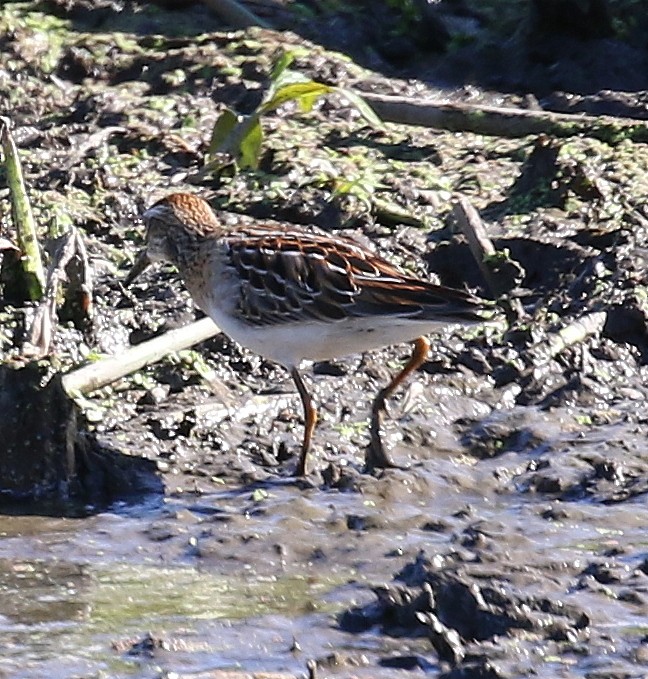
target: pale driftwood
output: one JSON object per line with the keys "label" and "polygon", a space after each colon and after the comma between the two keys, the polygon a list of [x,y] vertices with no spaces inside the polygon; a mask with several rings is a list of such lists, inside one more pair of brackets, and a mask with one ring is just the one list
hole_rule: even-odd
{"label": "pale driftwood", "polygon": [[589,337],[598,335],[603,331],[607,318],[607,313],[602,311],[587,314],[573,321],[561,329],[546,336],[543,340],[528,348],[521,356],[526,367],[519,369],[505,381],[522,383],[535,375],[536,371],[544,372],[551,360],[555,358],[565,350],[586,341]]}
{"label": "pale driftwood", "polygon": [[588,314],[574,321],[557,332],[550,335],[543,341],[531,348],[530,352],[533,357],[534,368],[541,367],[560,354],[567,348],[580,344],[591,336],[600,334],[604,327],[607,319],[607,313],[602,311]]}
{"label": "pale driftwood", "polygon": [[492,293],[498,297],[501,293],[498,282],[493,276],[487,262],[488,258],[492,258],[497,252],[495,247],[488,235],[478,212],[465,197],[459,197],[453,207],[453,215],[460,230],[466,238],[470,249]]}
{"label": "pale driftwood", "polygon": [[162,335],[125,350],[122,354],[108,357],[68,373],[62,377],[62,386],[70,396],[89,393],[113,382],[122,377],[138,370],[146,365],[157,361],[172,352],[182,350],[218,334],[221,330],[208,318],[204,318],[186,326],[172,330]]}
{"label": "pale driftwood", "polygon": [[[465,197],[459,197],[453,206],[453,214],[459,228],[466,238],[471,252],[481,271],[491,292],[498,299],[509,291],[511,287],[506,285],[517,275],[523,275],[521,267],[515,262],[509,258],[499,258],[498,252],[489,236],[478,212]],[[520,300],[515,298],[507,298],[505,301],[511,312],[509,316],[509,322],[520,318],[525,314]],[[506,266],[505,276],[499,275],[497,269]]]}
{"label": "pale driftwood", "polygon": [[494,106],[444,102],[427,99],[416,100],[413,96],[407,97],[360,92],[363,98],[384,121],[388,122],[441,129],[457,132],[466,132],[503,137],[520,137],[531,135],[545,134],[560,137],[567,137],[581,134],[608,142],[618,142],[626,139],[636,142],[648,142],[648,125],[646,121],[608,116],[593,116],[581,114],[566,114],[544,111],[498,107]]}
{"label": "pale driftwood", "polygon": [[258,26],[264,28],[272,28],[270,23],[262,19],[246,8],[239,2],[232,0],[203,0],[203,4],[233,27],[236,28],[247,28],[253,26]]}

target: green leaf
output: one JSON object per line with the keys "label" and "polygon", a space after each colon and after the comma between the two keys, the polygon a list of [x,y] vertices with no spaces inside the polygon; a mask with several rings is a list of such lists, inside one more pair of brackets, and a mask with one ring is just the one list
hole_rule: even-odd
{"label": "green leaf", "polygon": [[295,51],[283,51],[273,68],[270,79],[273,83],[277,82],[282,75],[295,58]]}
{"label": "green leaf", "polygon": [[261,125],[258,118],[253,126],[251,126],[249,130],[241,140],[239,150],[240,154],[239,167],[244,168],[248,167],[254,169],[258,168],[261,147],[263,142],[263,133]]}
{"label": "green leaf", "polygon": [[335,91],[334,87],[313,81],[307,81],[286,85],[278,89],[272,98],[262,106],[260,112],[261,114],[269,112],[290,101],[305,98],[315,98]]}
{"label": "green leaf", "polygon": [[225,142],[236,126],[238,122],[238,117],[231,109],[226,108],[216,121],[213,128],[209,144],[208,153],[210,157],[219,152],[223,147]]}
{"label": "green leaf", "polygon": [[296,57],[305,56],[309,54],[308,50],[302,47],[296,47],[288,51],[284,51],[278,59],[273,68],[270,78],[270,85],[267,92],[266,99],[271,100],[276,92],[285,85],[300,82],[307,82],[308,78],[301,73],[288,69]]}
{"label": "green leaf", "polygon": [[317,100],[322,95],[316,94],[312,95],[304,95],[297,100],[298,105],[302,113],[307,113],[311,111],[314,105]]}
{"label": "green leaf", "polygon": [[267,102],[271,100],[279,90],[288,85],[311,82],[309,78],[302,73],[290,70],[286,70],[276,81],[272,83],[268,91],[266,98]]}
{"label": "green leaf", "polygon": [[369,123],[373,126],[378,128],[382,128],[383,124],[381,120],[365,100],[357,93],[349,89],[336,87],[334,88],[335,92],[346,98],[359,112],[365,119]]}

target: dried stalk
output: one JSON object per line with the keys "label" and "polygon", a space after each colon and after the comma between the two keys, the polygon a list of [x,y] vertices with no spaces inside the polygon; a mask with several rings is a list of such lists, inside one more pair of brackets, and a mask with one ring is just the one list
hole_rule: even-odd
{"label": "dried stalk", "polygon": [[85,319],[90,316],[92,308],[92,274],[83,240],[78,230],[73,227],[66,234],[56,239],[57,246],[53,254],[47,277],[46,290],[32,322],[29,341],[32,357],[39,358],[49,353],[58,321],[58,309],[60,289],[64,281],[68,281],[67,300],[75,296]]}
{"label": "dried stalk", "polygon": [[10,131],[10,120],[5,117],[0,117],[0,142],[3,152],[11,198],[13,224],[16,228],[18,244],[22,255],[20,262],[24,276],[26,297],[33,301],[40,299],[45,287],[45,276],[31,207],[26,190],[21,166],[16,146]]}
{"label": "dried stalk", "polygon": [[68,373],[62,377],[63,387],[69,396],[89,393],[113,382],[122,377],[138,370],[150,363],[156,362],[168,354],[185,349],[218,334],[220,331],[210,318],[204,318],[186,326],[178,328],[128,349],[119,355],[111,356]]}

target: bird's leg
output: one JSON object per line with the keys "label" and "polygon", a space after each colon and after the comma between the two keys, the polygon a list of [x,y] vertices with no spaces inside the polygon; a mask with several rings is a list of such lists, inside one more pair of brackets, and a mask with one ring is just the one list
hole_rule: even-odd
{"label": "bird's leg", "polygon": [[304,411],[304,434],[301,452],[296,472],[296,476],[305,476],[306,472],[306,462],[311,443],[313,433],[317,420],[317,411],[299,372],[296,367],[291,367],[290,373],[300,395]]}
{"label": "bird's leg", "polygon": [[390,458],[384,449],[380,433],[383,413],[385,409],[386,401],[404,381],[408,376],[422,365],[427,357],[431,342],[426,337],[419,337],[414,342],[413,352],[409,360],[401,371],[392,380],[386,387],[379,391],[373,403],[371,411],[371,422],[370,431],[371,439],[366,454],[365,462],[367,469],[398,467]]}

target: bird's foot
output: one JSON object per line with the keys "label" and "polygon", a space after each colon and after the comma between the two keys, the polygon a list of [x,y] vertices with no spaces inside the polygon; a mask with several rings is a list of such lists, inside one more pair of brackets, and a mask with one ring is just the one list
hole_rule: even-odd
{"label": "bird's foot", "polygon": [[297,478],[305,478],[307,475],[307,470],[308,448],[302,447],[299,459],[296,466],[294,476]]}
{"label": "bird's foot", "polygon": [[401,465],[394,462],[385,450],[380,436],[376,433],[372,433],[371,440],[366,450],[365,457],[365,468],[369,473],[375,469],[396,469],[405,470],[409,469],[409,465]]}
{"label": "bird's foot", "polygon": [[294,476],[297,478],[304,478],[306,475],[306,465],[305,460],[301,459],[300,459],[295,470]]}
{"label": "bird's foot", "polygon": [[365,457],[365,468],[369,473],[375,469],[384,469],[388,468],[397,469],[408,469],[408,466],[399,465],[393,462],[391,458],[386,451],[382,442],[381,434],[382,416],[387,411],[385,398],[386,390],[382,390],[377,397],[373,404],[372,408],[370,426],[370,442],[366,450]]}

